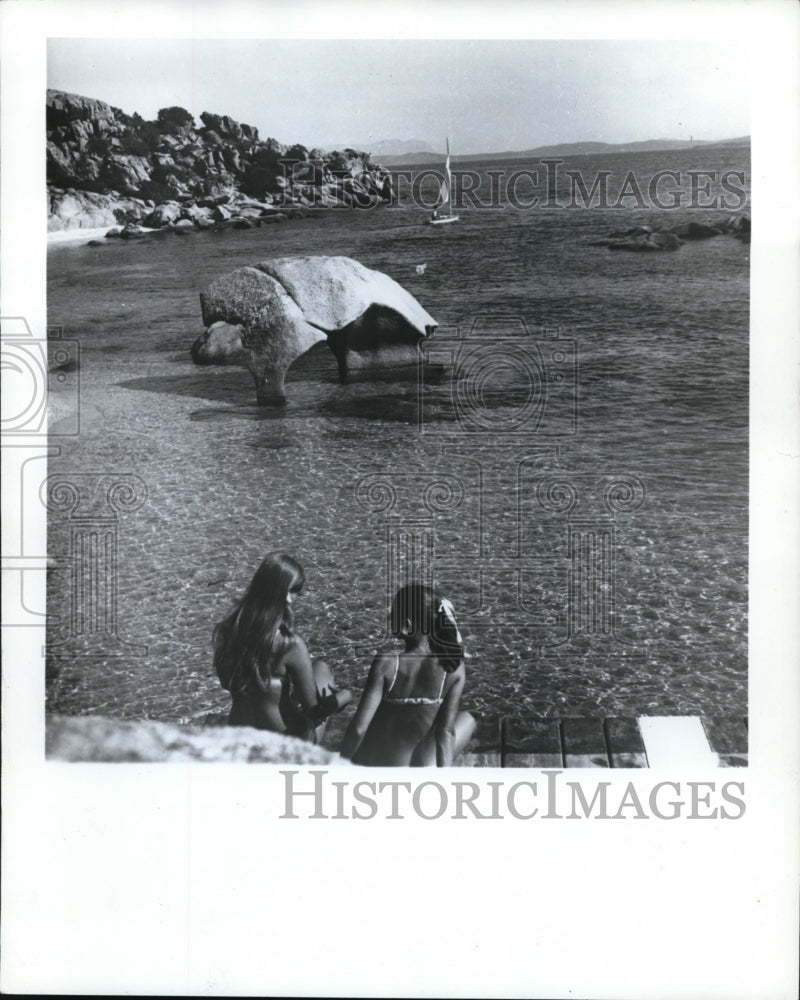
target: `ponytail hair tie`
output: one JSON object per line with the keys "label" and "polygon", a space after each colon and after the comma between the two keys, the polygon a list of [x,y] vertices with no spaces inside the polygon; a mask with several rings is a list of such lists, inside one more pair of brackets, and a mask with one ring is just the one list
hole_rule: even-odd
{"label": "ponytail hair tie", "polygon": [[458,627],[455,616],[454,608],[451,602],[446,598],[441,600],[438,610],[439,613],[444,615],[450,624],[454,629],[456,633],[456,642],[461,645],[463,641]]}

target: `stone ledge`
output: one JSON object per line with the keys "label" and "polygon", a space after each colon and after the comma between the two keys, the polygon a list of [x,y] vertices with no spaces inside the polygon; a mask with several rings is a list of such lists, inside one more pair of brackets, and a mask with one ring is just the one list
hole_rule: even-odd
{"label": "stone ledge", "polygon": [[337,754],[307,742],[280,734],[243,727],[192,727],[147,720],[123,720],[94,716],[47,716],[45,756],[48,760],[72,762],[169,762],[256,763],[352,766]]}

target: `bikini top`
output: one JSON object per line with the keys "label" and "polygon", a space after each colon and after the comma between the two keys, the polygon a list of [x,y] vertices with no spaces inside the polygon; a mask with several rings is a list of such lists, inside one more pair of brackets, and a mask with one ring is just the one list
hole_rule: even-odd
{"label": "bikini top", "polygon": [[[419,705],[438,705],[442,703],[443,699],[443,691],[446,678],[446,673],[443,672],[441,687],[437,698],[418,697],[394,698],[388,693],[384,695],[383,701],[392,704]],[[399,668],[399,654],[396,652],[395,666],[391,682],[387,691],[391,692],[396,680]]]}

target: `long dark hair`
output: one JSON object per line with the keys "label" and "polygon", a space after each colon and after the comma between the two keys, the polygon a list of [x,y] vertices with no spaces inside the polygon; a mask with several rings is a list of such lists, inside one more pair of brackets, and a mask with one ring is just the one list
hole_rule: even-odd
{"label": "long dark hair", "polygon": [[410,583],[399,590],[392,603],[390,616],[392,633],[398,637],[406,635],[406,623],[410,621],[412,633],[427,635],[432,652],[438,657],[440,664],[446,672],[452,672],[460,666],[464,658],[464,646],[450,605],[450,614],[447,610],[449,603],[430,586],[418,583]]}
{"label": "long dark hair", "polygon": [[262,692],[267,690],[271,677],[270,664],[294,642],[294,616],[287,598],[290,592],[299,592],[304,582],[304,570],[296,560],[282,553],[276,552],[267,555],[255,573],[245,593],[228,616],[218,623],[213,631],[214,665],[221,685],[233,694],[256,688]]}

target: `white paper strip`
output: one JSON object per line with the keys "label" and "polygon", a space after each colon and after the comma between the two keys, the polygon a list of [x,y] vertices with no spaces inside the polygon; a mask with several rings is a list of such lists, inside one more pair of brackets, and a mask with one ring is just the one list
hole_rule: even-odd
{"label": "white paper strip", "polygon": [[640,717],[638,721],[650,768],[684,765],[714,767],[720,766],[718,756],[709,746],[700,717]]}

